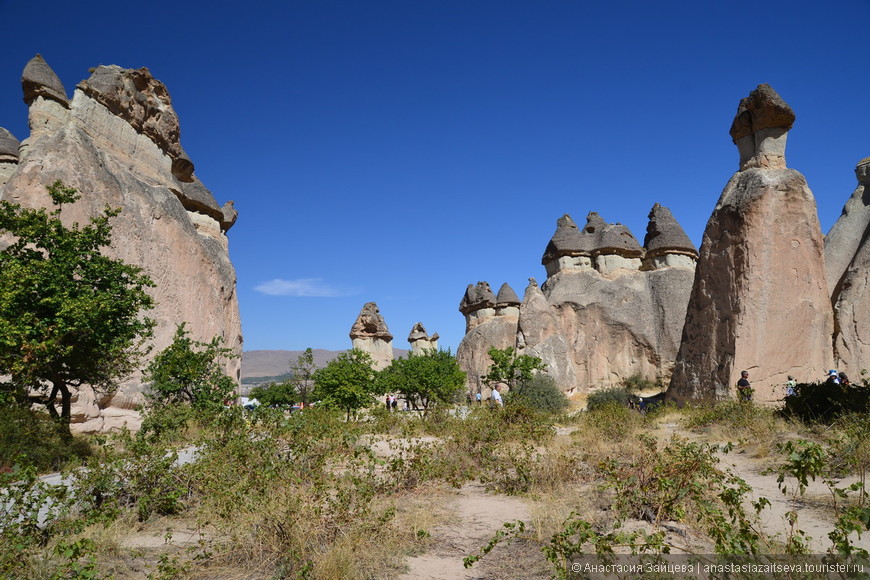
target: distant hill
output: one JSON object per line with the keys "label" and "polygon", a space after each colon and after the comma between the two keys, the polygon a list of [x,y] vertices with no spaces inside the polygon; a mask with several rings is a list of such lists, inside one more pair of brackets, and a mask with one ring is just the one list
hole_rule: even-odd
{"label": "distant hill", "polygon": [[[251,382],[244,379],[257,378],[272,378],[288,374],[291,362],[295,361],[304,351],[275,350],[253,350],[243,352],[241,364],[241,377],[243,382]],[[321,368],[344,351],[333,351],[321,349],[312,349],[315,366]],[[393,348],[394,358],[398,358],[406,355],[408,351],[404,349],[397,349]]]}

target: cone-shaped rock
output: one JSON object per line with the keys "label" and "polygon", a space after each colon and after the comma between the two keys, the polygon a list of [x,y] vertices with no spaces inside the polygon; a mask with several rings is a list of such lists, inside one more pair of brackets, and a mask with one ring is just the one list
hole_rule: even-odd
{"label": "cone-shaped rock", "polygon": [[393,337],[388,328],[375,302],[368,302],[362,308],[350,331],[349,335],[352,340],[353,348],[361,350],[371,355],[376,371],[389,366],[393,359],[392,344]]}
{"label": "cone-shaped rock", "polygon": [[668,208],[655,203],[648,216],[649,221],[646,235],[644,239],[644,246],[647,257],[656,256],[671,252],[684,253],[697,257],[698,253],[694,245]]}
{"label": "cone-shaped rock", "polygon": [[439,336],[437,332],[430,337],[422,323],[418,321],[413,327],[407,339],[411,347],[411,353],[417,355],[422,354],[426,351],[438,350],[438,343],[437,343]]}
{"label": "cone-shaped rock", "polygon": [[515,292],[507,283],[503,283],[498,292],[496,299],[497,306],[520,306],[520,300]]}
{"label": "cone-shaped rock", "polygon": [[21,77],[22,88],[24,95],[24,101],[29,105],[38,97],[54,100],[66,107],[70,105],[62,83],[58,77],[41,55],[37,54],[26,65]]}
{"label": "cone-shaped rock", "polygon": [[831,291],[835,317],[834,354],[835,366],[855,378],[865,369],[870,368],[870,278],[870,244],[867,239],[870,232],[870,161],[867,157],[855,167],[859,185],[845,205],[842,215],[834,225],[826,238],[825,255],[829,286]]}
{"label": "cone-shaped rock", "polygon": [[802,174],[785,166],[784,148],[786,132],[793,119],[790,110],[768,86],[762,85],[742,102],[731,131],[741,155],[741,169],[728,181],[705,230],[677,360],[667,395],[674,399],[725,399],[732,395],[741,370],[748,370],[757,401],[770,401],[782,399],[781,386],[789,374],[801,381],[816,380],[831,362],[833,319],[825,278],[824,243],[817,216],[815,200]]}

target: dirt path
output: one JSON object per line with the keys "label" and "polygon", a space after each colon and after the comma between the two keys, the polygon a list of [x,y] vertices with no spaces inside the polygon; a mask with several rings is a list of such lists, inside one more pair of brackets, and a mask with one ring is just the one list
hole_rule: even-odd
{"label": "dirt path", "polygon": [[[498,556],[496,551],[468,570],[463,565],[463,558],[476,552],[489,541],[505,522],[531,519],[526,502],[516,497],[489,494],[479,483],[468,483],[461,488],[439,508],[448,511],[450,523],[438,527],[430,531],[434,546],[428,553],[407,559],[408,571],[398,578],[402,580],[465,580],[504,577],[500,574],[492,574],[492,566],[497,566]],[[516,578],[534,577],[521,573]]]}

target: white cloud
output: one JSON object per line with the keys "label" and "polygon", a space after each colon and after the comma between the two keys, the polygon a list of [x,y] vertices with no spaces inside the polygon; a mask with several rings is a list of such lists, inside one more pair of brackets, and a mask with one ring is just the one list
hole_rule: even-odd
{"label": "white cloud", "polygon": [[320,278],[303,278],[294,280],[275,279],[258,285],[253,289],[264,294],[278,296],[317,297],[337,297],[350,296],[359,293],[360,289],[335,287],[326,283]]}

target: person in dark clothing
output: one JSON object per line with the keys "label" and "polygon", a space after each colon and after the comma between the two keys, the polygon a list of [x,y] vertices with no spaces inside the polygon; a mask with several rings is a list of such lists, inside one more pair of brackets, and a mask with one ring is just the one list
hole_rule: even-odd
{"label": "person in dark clothing", "polygon": [[749,380],[749,372],[745,370],[741,372],[741,377],[737,383],[738,399],[743,402],[751,402],[752,398],[752,389]]}

